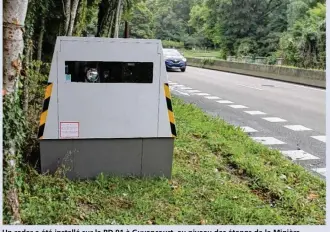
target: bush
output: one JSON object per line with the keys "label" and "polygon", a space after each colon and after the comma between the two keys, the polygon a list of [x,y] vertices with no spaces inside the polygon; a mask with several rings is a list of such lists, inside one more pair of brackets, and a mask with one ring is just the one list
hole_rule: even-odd
{"label": "bush", "polygon": [[246,39],[237,40],[236,44],[235,42],[236,51],[236,55],[239,56],[249,56],[254,53],[255,53],[257,46],[256,41],[250,38],[244,38]]}
{"label": "bush", "polygon": [[227,60],[227,52],[223,49],[222,48],[219,52],[219,55],[216,56],[216,58],[224,60]]}
{"label": "bush", "polygon": [[184,48],[184,44],[185,43],[181,42],[166,40],[162,40],[162,44],[164,48],[171,48],[182,49]]}
{"label": "bush", "polygon": [[40,61],[32,61],[28,70],[27,73],[29,79],[28,86],[29,93],[28,100],[29,104],[28,107],[28,111],[26,114],[27,129],[27,133],[26,143],[23,149],[25,155],[24,159],[30,159],[31,154],[38,144],[38,142],[35,138],[38,132],[39,121],[42,109],[43,102],[45,89],[49,71],[51,66],[47,63],[43,63]]}
{"label": "bush", "polygon": [[267,61],[266,61],[268,65],[276,65],[277,61],[277,58],[275,54],[272,55],[268,57],[267,56]]}

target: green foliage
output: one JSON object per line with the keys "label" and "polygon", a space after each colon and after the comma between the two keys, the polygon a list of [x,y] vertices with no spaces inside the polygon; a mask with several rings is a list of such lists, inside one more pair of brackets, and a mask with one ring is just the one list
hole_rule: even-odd
{"label": "green foliage", "polygon": [[152,26],[154,30],[154,34],[155,38],[165,40],[182,41],[183,36],[188,33],[189,29],[187,23],[189,19],[189,14],[191,5],[193,1],[189,0],[170,0],[166,1],[162,0],[147,0],[148,7],[149,7],[153,14],[153,24]]}
{"label": "green foliage", "polygon": [[6,96],[3,105],[3,147],[5,151],[9,151],[11,147],[15,147],[17,152],[19,152],[21,147],[24,145],[26,125],[26,123],[20,99],[22,92],[22,88],[21,79],[18,82],[18,89],[14,94]]}
{"label": "green foliage", "polygon": [[195,48],[200,46],[200,44],[203,44],[203,38],[199,36],[196,34],[197,35],[192,35],[192,36],[187,34],[187,35],[184,36],[183,39],[184,48],[186,49],[190,49]]}
{"label": "green foliage", "polygon": [[184,48],[184,43],[182,42],[172,41],[166,40],[162,40],[162,44],[164,48],[173,48],[180,49]]}
{"label": "green foliage", "polygon": [[293,0],[295,1],[291,1],[288,5],[287,13],[287,17],[288,27],[290,28],[294,25],[296,21],[304,17],[305,14],[309,8],[308,4],[306,1],[300,0]]}
{"label": "green foliage", "polygon": [[267,57],[266,63],[269,65],[275,65],[277,61],[277,58],[275,53],[271,55],[272,56]]}
{"label": "green foliage", "polygon": [[133,8],[130,13],[129,19],[130,25],[130,37],[134,38],[151,39],[154,37],[152,28],[153,22],[153,15],[145,1],[141,1],[133,6]]}
{"label": "green foliage", "polygon": [[222,49],[219,51],[219,55],[217,55],[218,60],[219,59],[226,60],[227,59],[227,55],[228,51],[227,53],[224,49]]}
{"label": "green foliage", "polygon": [[30,63],[30,66],[27,73],[29,79],[28,85],[29,91],[29,95],[28,99],[29,103],[28,111],[26,115],[26,122],[28,127],[26,129],[26,141],[25,145],[23,149],[25,156],[23,157],[28,159],[31,153],[38,145],[38,140],[36,140],[36,136],[38,132],[39,121],[42,109],[44,94],[45,89],[49,71],[51,66],[47,63],[43,63],[40,61],[34,61]]}
{"label": "green foliage", "polygon": [[257,42],[254,40],[250,38],[244,38],[246,39],[237,40],[236,44],[235,42],[235,47],[237,47],[236,52],[237,50],[236,55],[239,56],[248,56],[254,54],[258,46]]}
{"label": "green foliage", "polygon": [[[22,185],[24,181],[22,174],[22,168],[26,160],[38,143],[36,138],[43,101],[44,93],[43,83],[47,80],[47,76],[49,72],[49,64],[44,64],[40,61],[33,61],[28,65],[26,70],[27,78],[29,78],[28,85],[24,87],[29,89],[29,99],[26,99],[29,103],[28,111],[25,115],[22,108],[23,90],[22,79],[18,83],[18,90],[12,95],[7,95],[3,104],[3,110],[4,114],[3,119],[3,137],[4,159],[4,182],[5,196],[12,194],[7,191],[16,187],[20,192],[22,189]],[[12,204],[5,197],[4,204],[4,220],[8,223],[10,223],[12,219],[12,214],[11,210]],[[15,164],[15,169],[11,169],[13,161]]]}
{"label": "green foliage", "polygon": [[83,36],[94,35],[96,34],[97,26],[98,14],[98,10],[99,4],[101,0],[81,0],[79,6],[75,22],[74,32],[74,36]]}
{"label": "green foliage", "polygon": [[7,199],[16,200],[16,195],[13,193],[16,191],[17,187],[20,188],[21,180],[17,175],[20,169],[21,160],[22,156],[22,148],[25,144],[26,133],[27,129],[26,118],[25,118],[20,99],[22,91],[21,79],[18,82],[18,87],[15,93],[5,96],[3,104],[3,177],[4,199],[4,213],[3,213],[5,221],[12,222],[13,216],[12,208],[16,208],[16,204]]}
{"label": "green foliage", "polygon": [[308,10],[304,16],[295,22],[289,30],[281,37],[279,49],[278,53],[282,55],[285,60],[289,65],[293,65],[297,67],[310,68],[319,68],[324,69],[325,67],[325,4],[318,3],[312,8]]}
{"label": "green foliage", "polygon": [[98,7],[101,1],[102,0],[88,0],[86,17],[85,32],[84,34],[85,36],[90,35],[94,35],[96,34],[98,18],[97,19],[98,13]]}

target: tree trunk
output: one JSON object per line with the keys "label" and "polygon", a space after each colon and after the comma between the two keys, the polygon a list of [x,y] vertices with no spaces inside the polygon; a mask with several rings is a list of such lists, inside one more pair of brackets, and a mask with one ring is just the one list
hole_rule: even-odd
{"label": "tree trunk", "polygon": [[108,2],[104,0],[103,0],[99,3],[98,16],[97,27],[97,31],[95,36],[97,37],[101,37],[101,33],[104,22],[104,18],[106,13],[106,9],[105,9],[107,5]]}
{"label": "tree trunk", "polygon": [[64,28],[64,33],[62,34],[67,35],[69,29],[70,19],[70,14],[71,4],[71,0],[66,0],[66,3],[63,10],[64,12],[65,19]]}
{"label": "tree trunk", "polygon": [[58,35],[62,35],[63,32],[64,34],[63,22],[60,22],[58,28],[58,32],[57,33]]}
{"label": "tree trunk", "polygon": [[23,50],[24,46],[23,37],[23,31],[24,23],[27,11],[28,0],[4,0],[3,17],[3,60],[4,58],[3,67],[3,87],[8,94],[15,92],[15,87],[16,81],[20,73],[21,69],[21,57]]}
{"label": "tree trunk", "polygon": [[114,14],[111,14],[110,21],[108,29],[107,36],[108,38],[111,37],[113,25],[114,18]]}
{"label": "tree trunk", "polygon": [[119,31],[120,19],[120,15],[122,4],[122,0],[118,0],[118,2],[116,14],[115,27],[114,34],[114,38],[118,38]]}
{"label": "tree trunk", "polygon": [[121,24],[121,20],[123,12],[123,6],[122,4],[119,12],[118,26],[117,29],[117,37],[116,38],[120,37],[119,36],[119,32]]}
{"label": "tree trunk", "polygon": [[114,38],[115,32],[115,26],[116,16],[116,12],[114,11],[113,13],[112,20],[110,24],[109,37],[110,38]]}
{"label": "tree trunk", "polygon": [[[25,114],[26,115],[27,115],[29,103],[29,85],[28,87],[29,82],[29,78],[27,77],[25,77],[23,87],[24,85],[23,94],[23,110]],[[33,42],[29,39],[27,43],[27,47],[25,57],[25,69],[27,69],[27,71],[30,67],[31,58]]]}
{"label": "tree trunk", "polygon": [[74,26],[76,16],[79,3],[79,0],[73,0],[73,2],[71,6],[70,22],[68,31],[67,36],[72,36],[72,34]]}
{"label": "tree trunk", "polygon": [[[16,89],[17,81],[21,71],[22,62],[21,57],[24,48],[23,35],[23,29],[28,7],[28,0],[4,0],[3,7],[3,57],[4,61],[3,64],[4,71],[3,72],[3,86],[9,99],[17,99]],[[19,203],[17,189],[15,183],[17,176],[16,167],[17,153],[16,155],[17,150],[14,135],[14,138],[9,138],[9,146],[4,151],[3,161],[4,171],[6,174],[5,178],[7,183],[5,195],[11,209],[15,225],[16,224],[20,224],[21,220],[19,210]],[[10,100],[7,106],[11,107],[14,101]]]}
{"label": "tree trunk", "polygon": [[106,10],[106,14],[103,17],[102,23],[101,27],[100,36],[103,37],[107,36],[108,32],[108,26],[110,22],[110,19],[112,14],[110,6],[107,6]]}
{"label": "tree trunk", "polygon": [[88,0],[81,0],[79,5],[78,5],[76,17],[73,29],[73,36],[81,36],[83,33],[86,26],[87,25],[85,25],[88,8]]}
{"label": "tree trunk", "polygon": [[116,18],[116,12],[118,4],[115,4],[115,2],[113,2],[110,7],[109,10],[110,17],[107,31],[107,37],[113,37],[114,33],[115,33],[114,29],[114,25]]}
{"label": "tree trunk", "polygon": [[37,60],[40,60],[41,61],[42,56],[43,40],[45,29],[45,17],[43,16],[41,20],[41,27],[38,40],[38,47],[37,56]]}

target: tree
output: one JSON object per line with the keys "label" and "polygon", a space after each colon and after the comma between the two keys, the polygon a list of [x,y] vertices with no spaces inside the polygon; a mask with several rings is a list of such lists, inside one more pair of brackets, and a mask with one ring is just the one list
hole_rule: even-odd
{"label": "tree", "polygon": [[4,32],[3,30],[4,57],[3,55],[4,61],[3,86],[7,93],[10,94],[15,91],[15,85],[20,74],[22,61],[23,47],[24,49],[23,33],[24,23],[26,15],[28,4],[28,0],[4,0],[3,23]]}
{"label": "tree", "polygon": [[73,0],[71,7],[70,19],[69,28],[67,34],[67,36],[72,36],[74,24],[76,17],[79,1],[80,0]]}
{"label": "tree", "polygon": [[116,0],[118,1],[117,6],[115,20],[115,27],[114,38],[118,38],[119,30],[120,18],[122,10],[122,0]]}
{"label": "tree", "polygon": [[130,23],[131,27],[131,31],[130,36],[133,38],[138,38],[149,39],[153,38],[153,27],[152,29],[153,21],[153,15],[145,1],[142,1],[136,4],[135,4],[131,11],[127,12],[123,16],[125,20],[126,20]]}
{"label": "tree", "polygon": [[79,0],[66,0],[65,3],[65,7],[63,8],[65,19],[64,35],[71,36],[72,36],[74,24],[76,16],[79,3]]}
{"label": "tree", "polygon": [[309,9],[303,17],[295,22],[287,32],[283,34],[280,44],[280,48],[278,52],[291,64],[300,67],[321,68],[325,68],[325,8],[326,10],[325,4],[317,3],[314,8]]}
{"label": "tree", "polygon": [[166,1],[158,0],[150,1],[146,2],[152,11],[154,16],[153,25],[154,30],[154,34],[157,39],[164,39],[169,40],[180,41],[188,31],[188,26],[187,22],[189,19],[190,3],[186,0],[181,1],[175,0],[170,0]]}
{"label": "tree", "polygon": [[115,1],[107,0],[102,0],[99,5],[98,18],[98,22],[96,35],[97,37],[101,37],[105,36],[110,37],[113,33],[112,34],[113,27],[113,23],[115,19],[115,16],[114,11],[116,8],[116,6]]}
{"label": "tree", "polygon": [[97,32],[98,15],[99,7],[101,0],[81,0],[80,4],[79,5],[77,14],[75,22],[73,35],[76,36],[84,36],[95,35]]}
{"label": "tree", "polygon": [[[17,85],[21,70],[23,49],[24,49],[23,32],[24,24],[28,6],[28,0],[5,0],[4,3],[3,20],[4,34],[3,38],[4,50],[3,58],[4,62],[3,85],[7,95],[4,109],[15,109],[14,104],[17,103]],[[4,145],[4,171],[6,179],[4,182],[7,188],[5,193],[6,199],[10,205],[13,216],[14,223],[20,223],[19,204],[17,189],[15,183],[17,176],[16,170],[17,160],[17,151],[19,148],[17,142],[21,141],[16,137],[19,136],[15,130],[17,128],[10,128],[15,131],[10,133],[6,128],[3,129],[8,133],[4,133],[4,137],[6,138]],[[7,111],[4,110],[4,119],[14,120],[19,119],[19,114],[17,118],[14,111],[11,110]]]}

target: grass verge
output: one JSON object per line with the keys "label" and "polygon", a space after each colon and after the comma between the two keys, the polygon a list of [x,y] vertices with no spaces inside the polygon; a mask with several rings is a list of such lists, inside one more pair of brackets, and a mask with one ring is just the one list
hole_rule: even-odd
{"label": "grass verge", "polygon": [[220,51],[216,50],[206,50],[208,51],[202,50],[183,50],[184,54],[185,57],[190,58],[197,58],[195,57],[202,58],[212,58],[216,59],[219,58],[220,54]]}
{"label": "grass verge", "polygon": [[55,176],[40,175],[31,169],[26,170],[20,193],[20,211],[22,219],[25,224],[211,224],[272,225],[291,224],[309,225],[313,224],[324,225],[325,221],[325,181],[309,173],[302,168],[283,158],[281,154],[254,142],[246,134],[222,121],[206,115],[195,106],[186,104],[174,97],[173,101],[178,130],[178,137],[175,143],[173,174],[172,181],[160,178],[147,179],[108,177],[101,175],[95,181],[75,182]]}

